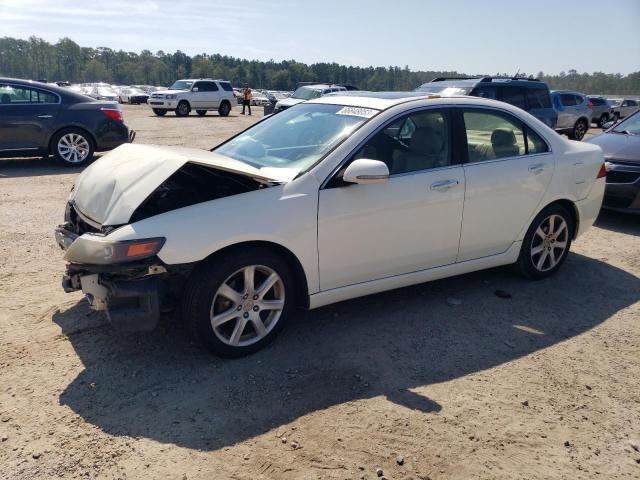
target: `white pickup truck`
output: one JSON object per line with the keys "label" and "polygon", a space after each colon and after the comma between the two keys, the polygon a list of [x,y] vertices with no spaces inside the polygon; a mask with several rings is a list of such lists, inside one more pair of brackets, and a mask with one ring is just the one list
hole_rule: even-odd
{"label": "white pickup truck", "polygon": [[185,79],[176,81],[168,90],[155,91],[149,96],[148,104],[156,115],[163,116],[169,111],[174,111],[177,116],[187,116],[194,109],[199,116],[205,116],[207,111],[217,110],[220,116],[228,116],[231,111],[232,105],[235,100],[233,89],[229,81],[208,79]]}

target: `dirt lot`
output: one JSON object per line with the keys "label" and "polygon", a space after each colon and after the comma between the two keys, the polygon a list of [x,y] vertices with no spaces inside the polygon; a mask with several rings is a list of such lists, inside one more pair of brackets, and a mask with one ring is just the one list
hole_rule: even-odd
{"label": "dirt lot", "polygon": [[[90,312],[80,294],[64,294],[59,284],[64,263],[51,231],[61,219],[65,200],[77,172],[44,160],[0,160],[0,477],[11,479],[43,478],[206,479],[375,479],[380,467],[386,479],[522,479],[640,478],[640,218],[604,213],[593,228],[574,244],[573,252],[557,276],[532,284],[503,269],[496,269],[350,301],[304,313],[269,348],[248,358],[230,361],[212,357],[191,341],[182,325],[168,314],[159,329],[149,334],[117,334],[102,315]],[[142,106],[125,108],[125,119],[138,133],[137,142],[208,147],[252,122],[255,117],[221,117],[157,118]],[[506,290],[513,298],[500,298],[494,291]]]}

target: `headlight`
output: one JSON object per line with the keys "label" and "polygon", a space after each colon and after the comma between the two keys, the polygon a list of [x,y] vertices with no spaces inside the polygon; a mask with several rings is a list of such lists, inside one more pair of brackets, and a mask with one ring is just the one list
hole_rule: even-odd
{"label": "headlight", "polygon": [[176,99],[177,96],[174,94],[169,94],[164,96],[166,97],[164,98],[169,99]]}
{"label": "headlight", "polygon": [[122,263],[138,260],[150,257],[157,254],[165,243],[165,238],[154,238],[131,240],[116,242],[110,241],[101,236],[92,234],[85,234],[76,239],[69,248],[65,256],[66,260],[72,263],[102,265]]}

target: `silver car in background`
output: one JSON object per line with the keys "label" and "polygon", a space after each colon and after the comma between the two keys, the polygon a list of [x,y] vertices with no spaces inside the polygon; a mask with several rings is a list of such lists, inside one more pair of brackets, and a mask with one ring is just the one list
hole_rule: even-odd
{"label": "silver car in background", "polygon": [[640,110],[640,102],[635,99],[622,98],[624,99],[608,99],[612,107],[614,119],[616,121],[623,119],[632,114]]}
{"label": "silver car in background", "polygon": [[578,92],[564,91],[551,91],[552,104],[558,115],[555,129],[560,133],[565,134],[571,139],[581,141],[587,132],[592,120],[592,105],[588,98],[583,94]]}

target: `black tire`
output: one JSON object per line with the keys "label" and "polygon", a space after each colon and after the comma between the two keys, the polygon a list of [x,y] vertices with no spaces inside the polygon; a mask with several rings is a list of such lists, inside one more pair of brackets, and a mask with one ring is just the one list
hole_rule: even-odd
{"label": "black tire", "polygon": [[183,100],[178,103],[178,104],[175,111],[175,115],[181,117],[188,116],[191,110],[188,102],[184,100]]}
{"label": "black tire", "polygon": [[196,110],[196,113],[200,116],[205,116],[207,112],[206,110]]}
{"label": "black tire", "polygon": [[[292,311],[295,296],[293,279],[287,262],[281,257],[268,249],[260,248],[239,249],[199,265],[190,277],[186,285],[182,300],[182,316],[189,327],[193,336],[211,352],[221,357],[241,357],[260,350],[273,340],[284,326]],[[284,305],[279,317],[266,335],[254,343],[244,346],[233,346],[221,340],[211,324],[211,312],[216,293],[225,281],[236,272],[249,265],[258,265],[271,269],[279,275],[284,289]],[[238,306],[238,310],[256,308],[249,306],[244,307],[245,299],[242,304],[231,302],[229,310],[234,310]],[[241,320],[239,316],[224,323],[231,329]],[[249,330],[253,330],[252,322],[248,322]]]}
{"label": "black tire", "polygon": [[[575,227],[573,218],[566,208],[560,205],[551,205],[542,210],[534,219],[524,238],[519,257],[515,265],[517,270],[524,276],[534,280],[540,280],[554,274],[560,267],[565,260],[569,252]],[[554,241],[543,241],[537,232],[539,227],[546,235],[549,225],[548,220],[551,216],[555,216],[554,223],[557,228],[559,223],[557,218],[561,217],[567,225],[564,231],[559,233]],[[558,243],[566,242],[565,249],[558,253]],[[551,267],[551,249],[556,260],[555,266]],[[537,264],[546,253],[545,259],[542,260],[542,268],[538,268]],[[532,253],[542,246],[542,253],[538,254]],[[561,254],[559,258],[554,255]]]}
{"label": "black tire", "polygon": [[[50,142],[50,152],[58,162],[70,167],[76,167],[83,166],[90,162],[93,158],[95,150],[94,142],[90,134],[82,129],[74,128],[66,128],[57,132],[52,138]],[[62,137],[69,138],[78,138],[78,145],[86,145],[86,154],[83,158],[76,161],[68,157],[68,153],[65,153],[65,149],[60,146],[65,144]]]}
{"label": "black tire", "polygon": [[605,113],[603,114],[602,114],[598,122],[598,126],[601,128],[604,128],[604,124],[608,122],[609,122],[609,114]]}
{"label": "black tire", "polygon": [[588,130],[588,125],[587,121],[583,119],[579,119],[574,126],[572,130],[569,134],[569,138],[573,140],[581,141],[584,137]]}
{"label": "black tire", "polygon": [[157,109],[156,108],[152,109],[152,110],[156,116],[162,116],[166,115],[167,111],[168,110],[162,109]]}
{"label": "black tire", "polygon": [[218,111],[219,115],[225,117],[229,115],[231,111],[231,106],[229,102],[227,101],[223,101],[220,105]]}

